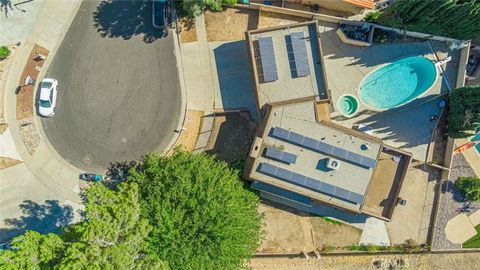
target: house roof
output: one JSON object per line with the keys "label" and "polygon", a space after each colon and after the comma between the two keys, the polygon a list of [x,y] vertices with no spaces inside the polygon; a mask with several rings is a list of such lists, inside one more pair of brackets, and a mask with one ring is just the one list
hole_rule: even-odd
{"label": "house roof", "polygon": [[363,7],[368,9],[372,9],[374,8],[374,4],[373,0],[344,0],[344,2],[346,2],[356,6]]}

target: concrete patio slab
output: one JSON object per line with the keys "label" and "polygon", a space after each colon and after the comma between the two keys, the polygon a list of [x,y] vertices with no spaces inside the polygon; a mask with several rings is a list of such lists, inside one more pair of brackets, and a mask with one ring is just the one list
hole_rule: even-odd
{"label": "concrete patio slab", "polygon": [[390,245],[390,240],[388,235],[386,226],[386,222],[376,218],[370,217],[366,220],[359,244],[366,245],[370,244],[375,245],[381,245],[386,246]]}
{"label": "concrete patio slab", "polygon": [[465,213],[461,213],[450,220],[445,227],[445,231],[447,239],[453,243],[461,244],[477,234],[475,229],[469,218]]}

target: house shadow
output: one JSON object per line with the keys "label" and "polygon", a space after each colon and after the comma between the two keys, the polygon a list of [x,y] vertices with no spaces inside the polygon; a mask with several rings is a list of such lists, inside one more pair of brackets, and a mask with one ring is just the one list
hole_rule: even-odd
{"label": "house shadow", "polygon": [[243,165],[238,163],[243,163],[247,157],[254,134],[254,125],[250,120],[250,118],[247,112],[233,112],[231,113],[223,113],[215,115],[215,121],[220,124],[216,126],[216,135],[215,142],[211,148],[212,149],[205,151],[209,154],[215,155],[217,159],[226,162],[233,167],[238,169],[242,169]]}
{"label": "house shadow", "polygon": [[0,228],[0,242],[5,242],[9,241],[13,238],[22,234],[29,230],[36,231],[43,234],[48,233],[58,233],[73,220],[74,213],[72,207],[67,205],[60,205],[58,200],[47,200],[42,204],[37,203],[26,199],[22,204],[18,205],[22,212],[22,216],[18,218],[4,219],[4,223],[7,228]]}
{"label": "house shadow", "polygon": [[248,54],[246,41],[236,41],[222,44],[213,50],[218,77],[222,106],[225,110],[238,109],[248,109],[252,118],[256,119],[256,104],[254,96],[253,81],[253,77],[251,73],[249,57]]}
{"label": "house shadow", "polygon": [[152,24],[152,2],[143,0],[104,0],[98,5],[93,13],[94,26],[97,31],[102,37],[111,38],[120,38],[127,40],[138,35],[143,35],[143,41],[147,43],[151,43],[158,39],[166,36],[169,31],[161,31],[154,28]]}
{"label": "house shadow", "polygon": [[[375,135],[385,141],[396,144],[400,148],[413,148],[421,145],[425,145],[429,143],[433,132],[437,123],[440,119],[440,115],[442,110],[439,106],[439,102],[447,97],[440,95],[428,95],[423,97],[417,98],[405,105],[396,108],[388,109],[384,111],[373,113],[368,112],[362,113],[348,120],[354,127],[362,124],[367,126],[374,131]],[[346,119],[340,119],[332,118],[339,121]]]}

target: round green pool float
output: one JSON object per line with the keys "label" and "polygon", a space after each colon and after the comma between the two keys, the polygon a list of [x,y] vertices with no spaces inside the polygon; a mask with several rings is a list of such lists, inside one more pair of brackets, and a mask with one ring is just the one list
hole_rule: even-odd
{"label": "round green pool float", "polygon": [[359,107],[359,101],[355,96],[348,94],[341,96],[338,101],[338,108],[341,113],[345,116],[347,117],[351,117],[355,115],[358,111]]}

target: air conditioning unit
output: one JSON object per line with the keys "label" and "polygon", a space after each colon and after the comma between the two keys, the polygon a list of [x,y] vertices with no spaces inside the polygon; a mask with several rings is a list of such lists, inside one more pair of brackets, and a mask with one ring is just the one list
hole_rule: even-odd
{"label": "air conditioning unit", "polygon": [[339,170],[341,162],[342,161],[332,158],[328,158],[326,165],[327,168],[335,170]]}

